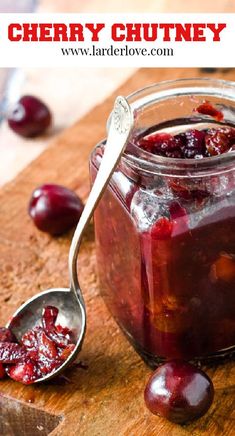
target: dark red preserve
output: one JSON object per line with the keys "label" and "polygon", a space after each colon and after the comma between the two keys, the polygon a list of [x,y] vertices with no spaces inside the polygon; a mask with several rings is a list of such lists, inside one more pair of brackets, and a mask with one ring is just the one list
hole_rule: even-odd
{"label": "dark red preserve", "polygon": [[73,332],[68,328],[62,326],[56,322],[59,311],[55,306],[46,306],[43,310],[41,322],[23,335],[19,342],[9,328],[0,328],[0,378],[4,377],[5,373],[14,380],[26,384],[30,384],[52,373],[62,365],[73,351],[75,347],[73,340]]}
{"label": "dark red preserve", "polygon": [[[234,85],[227,82],[194,79],[160,84],[141,91],[128,98],[135,109],[135,129],[119,166],[115,172],[106,192],[95,213],[95,224],[98,270],[102,294],[109,309],[132,344],[147,362],[154,365],[161,359],[200,359],[233,353],[235,342],[235,182],[234,153],[235,135],[234,102],[235,94]],[[94,150],[90,162],[91,179],[94,180],[102,158],[105,142],[101,142]],[[221,85],[224,91],[221,96]]]}

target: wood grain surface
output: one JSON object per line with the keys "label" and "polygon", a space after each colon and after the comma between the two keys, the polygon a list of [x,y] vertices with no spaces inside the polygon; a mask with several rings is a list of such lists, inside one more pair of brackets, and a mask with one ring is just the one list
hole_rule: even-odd
{"label": "wood grain surface", "polygon": [[[61,379],[47,384],[34,386],[25,386],[7,379],[0,382],[0,410],[14,419],[20,419],[25,415],[25,408],[33,407],[36,425],[40,427],[40,417],[44,413],[59,416],[51,435],[121,436],[182,435],[233,435],[235,431],[235,366],[233,362],[211,367],[206,369],[213,380],[215,388],[215,400],[207,415],[197,421],[185,426],[174,425],[159,417],[151,415],[145,407],[143,399],[143,390],[151,370],[147,367],[126,340],[113,320],[100,297],[95,265],[95,251],[92,224],[85,235],[79,259],[79,275],[87,307],[88,327],[84,345],[80,357],[81,361],[88,365],[87,369],[75,366],[65,373],[69,380]],[[92,148],[105,134],[106,119],[112,107],[114,97],[119,94],[127,95],[136,89],[161,80],[198,76],[200,71],[192,69],[142,69],[103,103],[97,107],[76,124],[60,135],[48,149],[13,181],[0,190],[0,323],[4,324],[18,306],[29,297],[46,288],[68,285],[67,260],[71,234],[54,239],[36,230],[27,215],[27,205],[32,190],[38,185],[45,182],[54,182],[63,184],[75,190],[85,200],[89,191],[88,159]],[[235,79],[235,71],[212,73],[211,77],[222,77],[231,80]],[[25,430],[22,425],[21,436],[36,434],[33,430]],[[48,418],[44,420],[43,434],[49,434],[51,427],[46,428]],[[3,433],[0,422],[0,434],[18,435],[11,431]],[[18,418],[12,411],[13,403],[18,410]],[[11,411],[6,412],[10,401]]]}

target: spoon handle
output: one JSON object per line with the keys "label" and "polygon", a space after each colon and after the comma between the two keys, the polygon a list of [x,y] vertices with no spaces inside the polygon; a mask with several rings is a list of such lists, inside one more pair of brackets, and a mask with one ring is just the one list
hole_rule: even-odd
{"label": "spoon handle", "polygon": [[82,214],[77,225],[70,248],[69,255],[69,274],[71,286],[71,290],[76,293],[79,299],[83,302],[83,299],[78,281],[77,272],[77,257],[83,233],[85,228],[89,222],[98,203],[116,167],[120,159],[129,138],[134,121],[132,111],[127,101],[123,96],[118,96],[115,102],[106,144],[102,160],[95,180],[91,190]]}

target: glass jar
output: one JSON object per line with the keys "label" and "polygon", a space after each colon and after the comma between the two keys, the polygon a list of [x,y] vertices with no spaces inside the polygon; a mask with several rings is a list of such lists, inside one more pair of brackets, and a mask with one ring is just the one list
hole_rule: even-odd
{"label": "glass jar", "polygon": [[[133,133],[120,162],[94,215],[98,269],[101,291],[107,305],[120,327],[143,358],[152,366],[167,358],[203,359],[233,353],[235,346],[235,152],[202,159],[185,159],[167,158],[150,154],[136,146],[136,138],[155,132],[180,132],[190,127],[200,129],[221,125],[235,125],[235,83],[206,79],[187,79],[161,83],[141,90],[127,97],[134,111],[135,123]],[[225,118],[220,122],[209,116],[198,114],[194,109],[206,100],[223,112]],[[104,141],[97,145],[91,156],[90,167],[91,179],[94,180],[101,161],[105,145]]]}

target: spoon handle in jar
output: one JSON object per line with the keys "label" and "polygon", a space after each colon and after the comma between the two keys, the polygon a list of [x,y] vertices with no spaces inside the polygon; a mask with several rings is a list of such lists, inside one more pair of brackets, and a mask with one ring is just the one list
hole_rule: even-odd
{"label": "spoon handle in jar", "polygon": [[132,111],[127,101],[123,96],[118,96],[115,102],[112,114],[110,126],[104,152],[99,169],[82,214],[77,225],[72,241],[69,253],[69,273],[71,286],[71,290],[78,294],[79,298],[83,301],[77,276],[77,257],[83,233],[85,228],[89,222],[98,203],[120,159],[126,145],[127,144],[134,121]]}

